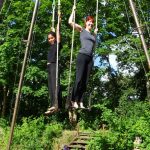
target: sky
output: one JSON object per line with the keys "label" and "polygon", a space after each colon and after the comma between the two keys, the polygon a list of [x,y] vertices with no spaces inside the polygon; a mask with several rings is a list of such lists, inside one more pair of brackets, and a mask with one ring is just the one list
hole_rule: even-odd
{"label": "sky", "polygon": [[[116,71],[117,71],[117,60],[116,62],[117,56],[114,54],[109,54],[109,59],[111,67]],[[104,66],[100,66],[100,57],[97,57],[94,61],[94,66],[97,66],[102,67]],[[105,65],[107,62],[104,62]]]}

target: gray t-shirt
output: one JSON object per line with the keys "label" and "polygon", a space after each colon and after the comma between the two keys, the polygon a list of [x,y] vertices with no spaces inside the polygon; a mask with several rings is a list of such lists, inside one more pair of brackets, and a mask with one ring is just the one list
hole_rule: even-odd
{"label": "gray t-shirt", "polygon": [[79,51],[79,53],[81,53],[85,54],[89,56],[92,56],[93,54],[93,50],[95,42],[96,41],[94,36],[89,32],[84,29],[80,32],[80,37],[81,47]]}

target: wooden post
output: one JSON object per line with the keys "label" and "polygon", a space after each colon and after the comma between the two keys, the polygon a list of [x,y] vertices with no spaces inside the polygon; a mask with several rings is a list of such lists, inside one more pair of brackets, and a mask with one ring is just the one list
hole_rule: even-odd
{"label": "wooden post", "polygon": [[[141,25],[140,24],[136,13],[135,6],[132,0],[129,0],[130,5],[133,15],[137,28],[140,38],[143,48],[147,61],[149,70],[150,70],[150,59],[146,43],[144,37],[143,33],[141,29]],[[148,77],[147,83],[146,87],[147,85],[147,96],[149,100],[150,103],[150,80]]]}
{"label": "wooden post", "polygon": [[133,15],[137,28],[141,41],[144,51],[148,64],[148,68],[150,69],[150,58],[148,52],[146,43],[144,37],[143,33],[141,29],[141,26],[138,19],[136,12],[135,7],[132,0],[129,0],[129,1]]}
{"label": "wooden post", "polygon": [[37,11],[39,4],[39,0],[36,0],[34,9],[31,23],[30,27],[30,31],[29,31],[27,43],[25,52],[24,57],[22,68],[19,82],[18,90],[16,98],[14,111],[12,120],[11,127],[10,135],[7,147],[7,150],[10,150],[10,146],[12,142],[13,135],[15,123],[16,123],[17,113],[18,111],[20,98],[22,86],[24,77],[25,70],[27,58],[30,45],[31,37],[32,37],[32,33],[35,21],[35,16],[36,18]]}

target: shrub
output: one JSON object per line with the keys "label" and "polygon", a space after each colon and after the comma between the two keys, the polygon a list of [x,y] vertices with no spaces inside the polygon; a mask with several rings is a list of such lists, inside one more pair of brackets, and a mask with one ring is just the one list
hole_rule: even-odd
{"label": "shrub", "polygon": [[[13,139],[13,144],[11,145],[11,149],[14,150],[18,149],[23,150],[44,150],[46,149],[51,150],[53,145],[52,146],[54,139],[55,138],[61,135],[62,129],[61,125],[56,123],[49,124],[45,124],[44,121],[44,117],[41,117],[37,118],[24,118],[22,124],[15,127]],[[10,130],[7,130],[5,136],[5,142],[3,145],[3,147],[5,147],[8,141],[9,131]]]}
{"label": "shrub", "polygon": [[89,149],[96,150],[107,150],[111,149],[118,150],[130,150],[134,148],[134,141],[137,136],[141,138],[142,140],[141,144],[138,147],[142,150],[149,150],[150,148],[150,103],[146,102],[140,102],[138,101],[134,102],[128,101],[124,101],[123,105],[118,105],[120,106],[114,110],[116,111],[109,110],[108,108],[102,107],[103,112],[102,113],[102,117],[101,115],[102,122],[105,122],[109,128],[105,134],[101,132],[97,134],[97,137],[92,140],[89,144]]}

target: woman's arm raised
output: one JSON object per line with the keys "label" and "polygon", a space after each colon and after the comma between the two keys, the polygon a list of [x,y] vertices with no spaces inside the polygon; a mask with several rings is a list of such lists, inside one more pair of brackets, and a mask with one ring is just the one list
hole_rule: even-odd
{"label": "woman's arm raised", "polygon": [[68,23],[78,31],[81,32],[82,30],[82,26],[81,26],[78,24],[74,22],[74,18],[75,12],[76,7],[74,6],[73,5],[72,12],[69,18]]}

